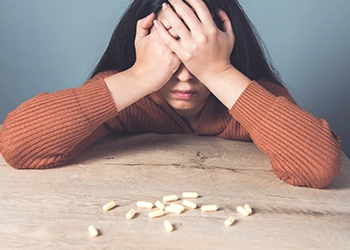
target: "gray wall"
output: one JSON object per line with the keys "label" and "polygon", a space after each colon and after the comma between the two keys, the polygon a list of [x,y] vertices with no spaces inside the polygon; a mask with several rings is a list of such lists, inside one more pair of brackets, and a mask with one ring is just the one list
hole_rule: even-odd
{"label": "gray wall", "polygon": [[[0,124],[9,112],[24,101],[42,92],[49,92],[70,87],[77,87],[85,81],[108,43],[111,33],[121,14],[130,1],[123,0],[0,0]],[[240,0],[260,33],[274,63],[291,93],[303,108],[320,117],[327,119],[332,127],[342,138],[344,151],[350,156],[350,97],[349,75],[350,65],[350,34],[349,29],[350,17],[347,13],[350,9],[350,0],[345,0]]]}

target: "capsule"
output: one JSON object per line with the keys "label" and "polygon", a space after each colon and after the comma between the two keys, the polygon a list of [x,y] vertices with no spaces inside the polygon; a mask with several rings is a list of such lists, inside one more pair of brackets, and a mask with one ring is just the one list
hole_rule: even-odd
{"label": "capsule", "polygon": [[160,210],[155,210],[157,211],[153,211],[149,213],[149,217],[151,218],[155,218],[163,216],[165,214],[164,211]]}
{"label": "capsule", "polygon": [[169,196],[164,196],[163,199],[164,202],[168,202],[177,201],[178,200],[178,196],[176,195],[167,195]]}
{"label": "capsule", "polygon": [[213,212],[218,210],[216,209],[218,209],[216,205],[204,205],[202,206],[201,207],[201,211],[208,212]]}
{"label": "capsule", "polygon": [[194,192],[183,192],[182,195],[183,198],[188,199],[198,198],[198,193]]}
{"label": "capsule", "polygon": [[197,208],[197,204],[191,201],[185,200],[183,201],[183,205],[190,208],[195,209]]}
{"label": "capsule", "polygon": [[97,229],[92,225],[91,224],[88,228],[89,234],[93,237],[99,236],[97,235],[99,234]]}
{"label": "capsule", "polygon": [[136,207],[144,208],[148,208],[150,209],[154,207],[153,203],[149,202],[142,201],[138,201],[136,205],[138,206]]}
{"label": "capsule", "polygon": [[182,213],[185,209],[185,207],[179,204],[173,203],[172,202],[169,206],[173,208],[176,208],[181,210]]}
{"label": "capsule", "polygon": [[238,206],[236,209],[238,213],[239,213],[244,216],[249,216],[249,212],[241,206]]}
{"label": "capsule", "polygon": [[114,201],[110,201],[110,202],[104,205],[103,208],[104,211],[107,211],[115,207],[116,205]]}
{"label": "capsule", "polygon": [[169,232],[172,232],[174,228],[173,227],[173,226],[169,220],[165,220],[164,223],[165,230]]}
{"label": "capsule", "polygon": [[228,227],[230,226],[234,223],[235,219],[233,216],[231,216],[225,220],[224,225]]}
{"label": "capsule", "polygon": [[251,212],[253,212],[251,207],[249,206],[251,205],[246,204],[245,203],[244,208],[249,214],[249,215],[253,213]]}
{"label": "capsule", "polygon": [[182,210],[181,209],[169,206],[166,206],[165,209],[166,212],[168,212],[177,214],[181,214],[182,212]]}
{"label": "capsule", "polygon": [[130,220],[135,216],[136,212],[134,209],[132,209],[126,214],[126,218],[129,220]]}
{"label": "capsule", "polygon": [[155,205],[158,209],[163,210],[165,209],[165,205],[159,201],[157,201],[156,200]]}

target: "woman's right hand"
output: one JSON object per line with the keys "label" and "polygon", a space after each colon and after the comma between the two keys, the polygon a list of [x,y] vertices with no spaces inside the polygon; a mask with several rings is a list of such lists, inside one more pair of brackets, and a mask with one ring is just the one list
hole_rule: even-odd
{"label": "woman's right hand", "polygon": [[153,13],[137,22],[137,26],[135,40],[136,58],[136,62],[130,70],[146,83],[150,85],[150,91],[153,92],[158,90],[167,83],[179,67],[181,62],[177,55],[166,45],[162,41],[155,30],[152,29],[154,18],[155,20],[155,14]]}

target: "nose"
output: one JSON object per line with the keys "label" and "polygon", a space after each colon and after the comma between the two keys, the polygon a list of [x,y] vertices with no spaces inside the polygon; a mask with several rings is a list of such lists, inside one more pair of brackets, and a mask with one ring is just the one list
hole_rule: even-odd
{"label": "nose", "polygon": [[182,64],[181,64],[177,71],[176,71],[174,75],[178,80],[183,81],[187,81],[193,78],[194,77],[188,69]]}

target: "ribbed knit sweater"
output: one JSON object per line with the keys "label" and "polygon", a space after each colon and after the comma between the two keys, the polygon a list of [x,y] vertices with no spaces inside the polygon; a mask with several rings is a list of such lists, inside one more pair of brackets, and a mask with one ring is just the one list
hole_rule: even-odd
{"label": "ribbed knit sweater", "polygon": [[104,79],[115,72],[104,72],[99,74],[80,87],[67,89],[52,93],[42,93],[22,104],[8,115],[4,122],[0,136],[0,152],[7,163],[15,168],[22,169],[40,169],[49,168],[66,164],[89,145],[99,139],[115,131],[130,133],[181,133],[201,135],[211,135],[230,140],[252,140],[258,148],[269,157],[274,173],[282,180],[292,185],[319,188],[327,187],[340,171],[341,162],[340,138],[332,131],[326,121],[318,118],[298,107],[286,89],[265,81],[254,81],[249,85],[230,110],[225,107],[213,96],[209,96],[201,114],[195,131],[171,108],[158,92],[152,93],[119,112],[114,105]]}

